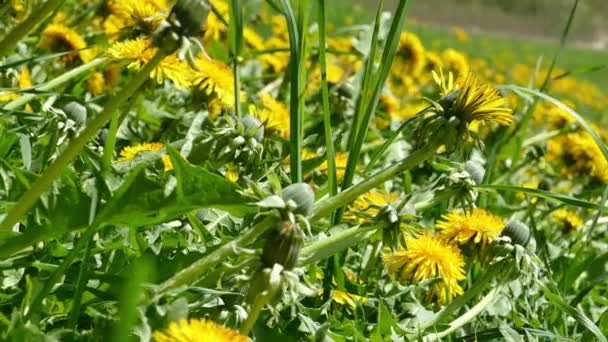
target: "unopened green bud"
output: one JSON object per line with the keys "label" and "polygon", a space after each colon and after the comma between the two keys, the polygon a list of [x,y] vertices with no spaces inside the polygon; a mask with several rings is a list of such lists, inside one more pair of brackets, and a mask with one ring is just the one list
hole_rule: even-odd
{"label": "unopened green bud", "polygon": [[482,165],[478,162],[471,160],[470,160],[465,163],[465,171],[469,174],[471,179],[478,185],[482,183],[485,175],[485,170]]}
{"label": "unopened green bud", "polygon": [[205,0],[178,0],[172,10],[170,17],[175,31],[182,36],[190,37],[198,35],[200,33],[207,18],[209,10],[209,6]]}
{"label": "unopened green bud", "polygon": [[258,142],[262,142],[264,135],[264,127],[260,120],[254,116],[250,115],[246,115],[240,120],[244,128],[244,133],[249,136],[251,136]]}
{"label": "unopened green bud", "polygon": [[314,192],[308,183],[296,183],[290,185],[283,189],[282,193],[282,197],[288,205],[291,200],[295,205],[292,211],[296,214],[300,214],[304,216],[308,216],[312,213],[315,197]]}
{"label": "unopened green bud", "polygon": [[303,238],[301,230],[297,224],[289,221],[284,221],[279,224],[277,228],[270,232],[265,244],[262,255],[262,262],[264,267],[272,268],[274,264],[278,264],[282,265],[284,269],[289,270],[293,269],[297,263],[302,245],[303,241]]}
{"label": "unopened green bud", "polygon": [[530,228],[525,224],[517,220],[513,220],[509,222],[508,221],[501,235],[509,237],[514,244],[520,245],[524,247],[530,242],[531,236]]}

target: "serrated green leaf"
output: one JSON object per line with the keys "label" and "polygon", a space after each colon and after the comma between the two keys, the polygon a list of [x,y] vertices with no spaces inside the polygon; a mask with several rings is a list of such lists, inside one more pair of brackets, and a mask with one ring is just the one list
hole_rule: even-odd
{"label": "serrated green leaf", "polygon": [[218,208],[239,216],[255,210],[251,203],[251,199],[239,193],[239,188],[233,183],[220,176],[209,171],[202,167],[191,165],[171,146],[166,146],[174,166],[176,182],[174,190],[167,194],[166,187],[171,180],[170,176],[159,180],[146,174],[146,170],[144,165],[138,167],[130,173],[127,179],[112,198],[101,210],[96,222],[107,225],[122,225],[132,227],[143,226],[161,223],[181,216],[199,208]]}

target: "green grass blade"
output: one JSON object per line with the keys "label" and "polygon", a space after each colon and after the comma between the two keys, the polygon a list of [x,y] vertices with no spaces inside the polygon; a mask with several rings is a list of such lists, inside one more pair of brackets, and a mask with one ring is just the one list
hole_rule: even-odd
{"label": "green grass blade", "polygon": [[[570,29],[578,4],[578,0],[575,0],[570,12],[568,19],[560,38],[560,43],[552,58],[551,64],[549,66],[547,73],[539,90],[542,92],[546,90],[550,84],[551,79],[551,75],[556,64],[559,56],[565,45],[566,39],[570,31]],[[519,160],[520,156],[519,150],[521,150],[523,142],[527,133],[529,124],[533,114],[536,103],[533,103],[525,114],[520,123],[517,131],[516,140],[516,146],[513,152],[512,158],[515,164]]]}
{"label": "green grass blade", "polygon": [[303,175],[303,169],[301,157],[303,144],[303,127],[306,92],[307,72],[307,68],[306,64],[309,46],[307,41],[310,11],[309,8],[309,0],[298,0],[299,7],[298,12],[298,18],[299,46],[298,73],[298,95],[297,99],[298,103],[297,122],[299,140],[298,141],[298,155],[299,159],[298,180],[301,183]]}
{"label": "green grass blade", "polygon": [[601,331],[597,325],[587,317],[584,313],[577,309],[571,306],[558,295],[553,293],[546,287],[539,283],[538,283],[547,299],[561,311],[567,314],[573,318],[585,327],[588,331],[594,335],[597,341],[604,342],[608,342],[608,341]]}
{"label": "green grass blade", "polygon": [[10,53],[22,39],[48,16],[61,6],[65,0],[50,0],[42,4],[39,8],[32,12],[32,14],[22,22],[12,29],[0,42],[0,58],[4,57]]}
{"label": "green grass blade", "polygon": [[577,120],[581,125],[591,136],[608,162],[608,150],[600,137],[597,133],[587,121],[578,113],[569,107],[553,97],[544,93],[540,91],[524,87],[513,85],[507,85],[500,88],[510,90],[516,92],[520,92],[529,95],[533,95],[553,104],[566,112],[571,116]]}
{"label": "green grass blade", "polygon": [[291,179],[292,183],[300,182],[302,178],[302,162],[301,158],[302,142],[302,133],[299,103],[300,77],[299,75],[300,71],[299,58],[300,54],[299,49],[300,45],[297,24],[290,2],[287,0],[280,0],[282,11],[286,19],[289,37],[290,51],[290,60],[289,64],[290,80],[290,165]]}
{"label": "green grass blade", "polygon": [[[361,121],[361,124],[358,130],[354,145],[352,145],[349,151],[348,160],[342,186],[342,190],[346,189],[352,185],[362,146],[365,138],[374,112],[375,112],[382,89],[387,78],[397,49],[401,32],[405,21],[407,0],[401,0],[398,5],[391,26],[384,51],[382,57],[379,76],[375,83],[370,98],[371,99],[365,108],[364,115]],[[341,214],[341,209],[334,223],[339,222]]]}
{"label": "green grass blade", "polygon": [[326,150],[326,155],[328,166],[328,191],[330,198],[337,194],[337,179],[336,174],[335,151],[332,135],[331,118],[331,114],[329,101],[326,59],[326,19],[327,5],[326,0],[318,0],[317,7],[317,11],[319,27],[319,60],[321,71],[322,109],[323,107],[323,120],[325,140]]}
{"label": "green grass blade", "polygon": [[232,64],[234,77],[235,107],[235,115],[239,118],[241,115],[240,86],[239,65],[243,44],[243,26],[241,4],[240,0],[230,0],[230,18],[229,33],[232,58]]}
{"label": "green grass blade", "polygon": [[393,132],[392,134],[374,154],[371,159],[367,166],[365,171],[366,173],[370,172],[377,161],[381,158],[384,153],[394,142],[408,125],[416,118],[420,115],[426,112],[426,111],[432,107],[427,107],[403,122],[398,129]]}
{"label": "green grass blade", "polygon": [[348,139],[348,146],[353,146],[357,135],[360,124],[362,112],[367,104],[368,94],[373,80],[375,79],[374,75],[375,61],[378,43],[378,39],[381,21],[381,17],[383,6],[383,0],[379,0],[376,13],[369,52],[365,62],[365,67],[360,86],[359,96],[357,98],[356,108]]}
{"label": "green grass blade", "polygon": [[536,196],[545,199],[561,203],[566,205],[589,209],[608,209],[607,207],[569,196],[548,191],[530,188],[506,185],[487,185],[483,184],[474,186],[479,189],[495,190],[515,192],[521,192]]}

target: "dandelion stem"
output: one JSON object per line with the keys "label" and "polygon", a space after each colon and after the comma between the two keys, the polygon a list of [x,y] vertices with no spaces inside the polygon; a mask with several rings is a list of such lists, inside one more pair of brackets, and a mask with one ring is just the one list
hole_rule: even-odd
{"label": "dandelion stem", "polygon": [[159,295],[183,285],[192,284],[202,276],[207,271],[235,252],[240,247],[246,246],[251,243],[262,234],[276,225],[277,219],[275,216],[269,216],[257,224],[238,238],[224,245],[213,252],[201,258],[186,268],[182,270],[161,284],[155,292]]}
{"label": "dandelion stem", "polygon": [[438,333],[433,333],[426,336],[423,339],[424,342],[433,342],[439,340],[447,336],[461,327],[470,321],[483,311],[486,307],[494,302],[497,298],[503,286],[499,286],[494,288],[483,298],[474,306],[469,310],[465,313],[451,322],[446,330]]}
{"label": "dandelion stem", "polygon": [[319,33],[319,62],[321,67],[322,91],[323,118],[326,152],[328,167],[328,192],[330,197],[337,195],[337,183],[335,159],[335,151],[334,147],[331,123],[327,75],[326,56],[326,41],[325,37],[326,33],[326,0],[319,0],[317,7],[318,9]]}
{"label": "dandelion stem", "polygon": [[412,153],[408,157],[363,181],[341,192],[336,196],[319,201],[315,206],[310,221],[315,221],[330,214],[331,212],[352,202],[359,196],[369,191],[395,176],[420,164],[435,154],[437,148],[441,145],[443,140],[441,138],[443,130],[441,130],[430,139],[428,144]]}
{"label": "dandelion stem", "polygon": [[358,225],[339,232],[327,238],[316,241],[305,246],[301,251],[301,256],[299,261],[299,265],[302,266],[321,260],[358,243],[359,242],[368,238],[376,232],[380,227],[376,225],[363,228]]}
{"label": "dandelion stem", "polygon": [[106,123],[121,104],[130,99],[149,76],[150,72],[161,62],[167,54],[160,49],[156,54],[133,78],[123,89],[109,100],[104,109],[95,119],[93,119],[83,132],[70,142],[62,154],[52,163],[47,168],[25,193],[22,196],[5,218],[0,225],[0,231],[9,231],[28,211],[36,202],[40,197],[62,173],[67,166],[76,158],[86,144]]}
{"label": "dandelion stem", "polygon": [[19,42],[23,38],[48,16],[58,8],[66,0],[48,0],[38,9],[34,10],[30,16],[11,30],[0,43],[0,59],[12,51]]}
{"label": "dandelion stem", "polygon": [[262,310],[269,300],[269,296],[262,295],[255,298],[254,304],[253,304],[246,320],[240,330],[243,335],[248,336],[250,332],[255,324]]}
{"label": "dandelion stem", "polygon": [[[29,90],[44,91],[49,91],[69,81],[70,80],[79,76],[106,63],[108,58],[100,57],[73,69],[41,85],[35,87]],[[6,111],[14,110],[26,104],[37,96],[39,94],[26,94],[6,104],[2,109]]]}

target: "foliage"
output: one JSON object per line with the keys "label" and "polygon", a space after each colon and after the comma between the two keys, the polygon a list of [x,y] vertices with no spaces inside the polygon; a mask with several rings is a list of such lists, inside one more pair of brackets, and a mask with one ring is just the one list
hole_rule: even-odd
{"label": "foliage", "polygon": [[[608,102],[608,94],[574,63],[542,63],[532,53],[517,55],[518,64],[492,50],[494,42],[457,29],[447,33],[407,22],[409,1],[401,0],[391,13],[380,0],[372,22],[355,22],[344,15],[341,26],[334,26],[331,1],[289,1],[165,0],[93,2],[49,0],[3,4],[0,83],[0,337],[7,340],[170,341],[183,337],[222,341],[335,341],[542,340],[606,340],[608,325],[606,302],[608,148],[601,113]],[[466,43],[471,39],[490,45],[482,54]],[[560,52],[569,30],[569,23],[562,33]]]}

